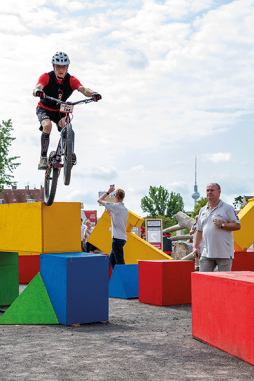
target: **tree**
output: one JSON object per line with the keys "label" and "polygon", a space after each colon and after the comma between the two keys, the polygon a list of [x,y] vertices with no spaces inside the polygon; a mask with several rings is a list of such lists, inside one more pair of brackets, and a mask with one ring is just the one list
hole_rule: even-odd
{"label": "tree", "polygon": [[242,207],[243,200],[243,196],[239,196],[235,198],[233,204],[235,209],[241,209]]}
{"label": "tree", "polygon": [[176,193],[172,192],[171,191],[170,196],[167,206],[167,210],[166,215],[171,218],[174,218],[174,215],[180,211],[184,211],[184,203],[182,198],[180,194],[179,193],[175,194]]}
{"label": "tree", "polygon": [[143,212],[146,212],[153,218],[159,215],[165,215],[165,212],[168,204],[169,194],[169,193],[164,187],[160,186],[158,187],[154,186],[150,186],[149,191],[149,196],[144,196],[141,200],[141,208]]}
{"label": "tree", "polygon": [[191,215],[192,218],[195,218],[197,214],[198,215],[201,208],[207,204],[208,200],[206,197],[202,197],[202,198],[198,200],[194,208],[194,210]]}
{"label": "tree", "polygon": [[0,193],[3,193],[4,185],[11,186],[16,184],[16,182],[12,181],[13,175],[6,173],[8,171],[12,173],[17,167],[21,164],[14,161],[20,157],[16,156],[8,158],[9,148],[14,140],[17,138],[11,136],[11,132],[13,129],[11,120],[6,121],[2,121],[2,124],[0,124]]}

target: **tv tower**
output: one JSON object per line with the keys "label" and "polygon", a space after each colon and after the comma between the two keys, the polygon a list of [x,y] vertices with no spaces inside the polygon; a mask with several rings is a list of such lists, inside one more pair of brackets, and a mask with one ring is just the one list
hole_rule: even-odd
{"label": "tv tower", "polygon": [[198,191],[197,180],[197,156],[195,156],[195,178],[194,193],[193,192],[192,197],[194,200],[194,206],[196,205],[198,198],[199,200],[200,194]]}

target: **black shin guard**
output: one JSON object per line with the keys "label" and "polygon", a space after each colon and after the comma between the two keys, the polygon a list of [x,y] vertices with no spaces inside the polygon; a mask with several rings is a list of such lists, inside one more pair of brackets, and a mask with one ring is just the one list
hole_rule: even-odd
{"label": "black shin guard", "polygon": [[49,144],[49,140],[50,134],[45,134],[47,133],[42,132],[41,139],[41,157],[46,157],[47,155],[48,148]]}

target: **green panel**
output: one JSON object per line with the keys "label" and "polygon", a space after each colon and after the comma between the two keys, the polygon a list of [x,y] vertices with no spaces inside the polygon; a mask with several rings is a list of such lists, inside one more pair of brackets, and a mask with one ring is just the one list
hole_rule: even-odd
{"label": "green panel", "polygon": [[8,252],[1,252],[0,250],[0,266],[13,265],[18,265],[18,253]]}
{"label": "green panel", "polygon": [[38,273],[19,296],[7,310],[0,318],[0,324],[59,324],[54,310],[48,295],[46,288],[42,279],[40,273]]}
{"label": "green panel", "polygon": [[18,266],[17,264],[15,265],[11,265],[1,266],[0,264],[0,305],[11,305],[14,301],[19,295],[19,273]]}

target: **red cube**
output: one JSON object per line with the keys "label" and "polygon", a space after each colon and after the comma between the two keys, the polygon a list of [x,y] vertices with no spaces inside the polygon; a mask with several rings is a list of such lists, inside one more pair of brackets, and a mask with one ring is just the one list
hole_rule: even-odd
{"label": "red cube", "polygon": [[220,349],[253,365],[254,365],[254,331],[253,327],[254,305],[254,272],[226,272],[204,273],[192,273],[192,333],[193,337]]}
{"label": "red cube", "polygon": [[235,252],[231,270],[234,271],[254,271],[254,252]]}
{"label": "red cube", "polygon": [[169,260],[145,260],[143,261],[139,261],[139,302],[162,306],[168,305],[191,304],[191,273],[195,271],[195,261]]}

